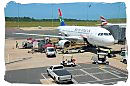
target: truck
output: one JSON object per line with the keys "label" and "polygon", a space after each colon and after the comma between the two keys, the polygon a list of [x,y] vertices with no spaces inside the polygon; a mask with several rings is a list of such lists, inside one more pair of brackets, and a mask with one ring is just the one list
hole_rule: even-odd
{"label": "truck", "polygon": [[57,83],[68,82],[72,82],[72,77],[71,73],[66,70],[63,65],[53,65],[48,68],[47,69],[47,73],[49,77],[50,75],[52,79]]}

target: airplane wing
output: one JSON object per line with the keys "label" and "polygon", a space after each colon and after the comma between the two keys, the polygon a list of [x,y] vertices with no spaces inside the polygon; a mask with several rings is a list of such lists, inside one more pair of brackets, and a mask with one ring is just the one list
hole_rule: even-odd
{"label": "airplane wing", "polygon": [[15,34],[20,35],[33,36],[46,37],[58,38],[62,38],[63,36],[50,35],[37,34],[33,34],[25,33],[12,33]]}
{"label": "airplane wing", "polygon": [[20,35],[33,36],[45,37],[56,38],[66,39],[71,40],[82,40],[84,38],[81,36],[64,36],[52,35],[47,35],[39,34],[35,34],[23,33],[12,33],[15,34]]}

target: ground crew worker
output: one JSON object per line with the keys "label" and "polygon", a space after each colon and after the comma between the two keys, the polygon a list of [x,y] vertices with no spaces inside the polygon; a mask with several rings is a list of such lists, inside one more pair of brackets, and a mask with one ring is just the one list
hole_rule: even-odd
{"label": "ground crew worker", "polygon": [[108,52],[108,57],[111,57],[111,49],[109,49]]}
{"label": "ground crew worker", "polygon": [[16,40],[16,48],[19,48],[18,42]]}
{"label": "ground crew worker", "polygon": [[97,53],[100,53],[101,52],[100,48],[98,48]]}
{"label": "ground crew worker", "polygon": [[66,58],[65,62],[66,64],[68,60]]}

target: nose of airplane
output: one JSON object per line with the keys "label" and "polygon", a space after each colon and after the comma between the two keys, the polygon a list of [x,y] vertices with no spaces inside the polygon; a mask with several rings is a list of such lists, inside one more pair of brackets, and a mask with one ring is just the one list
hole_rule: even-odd
{"label": "nose of airplane", "polygon": [[61,28],[57,27],[56,30],[59,30]]}
{"label": "nose of airplane", "polygon": [[105,37],[104,39],[102,39],[104,43],[104,45],[108,46],[113,45],[115,41],[113,36],[109,36]]}
{"label": "nose of airplane", "polygon": [[110,45],[114,44],[115,41],[113,36],[111,36],[111,37],[107,39],[107,43]]}

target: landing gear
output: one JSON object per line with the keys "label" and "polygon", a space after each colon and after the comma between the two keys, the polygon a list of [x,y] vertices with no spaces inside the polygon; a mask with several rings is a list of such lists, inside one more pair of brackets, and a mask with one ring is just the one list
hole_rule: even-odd
{"label": "landing gear", "polygon": [[76,41],[71,41],[71,46],[72,46],[76,45]]}

